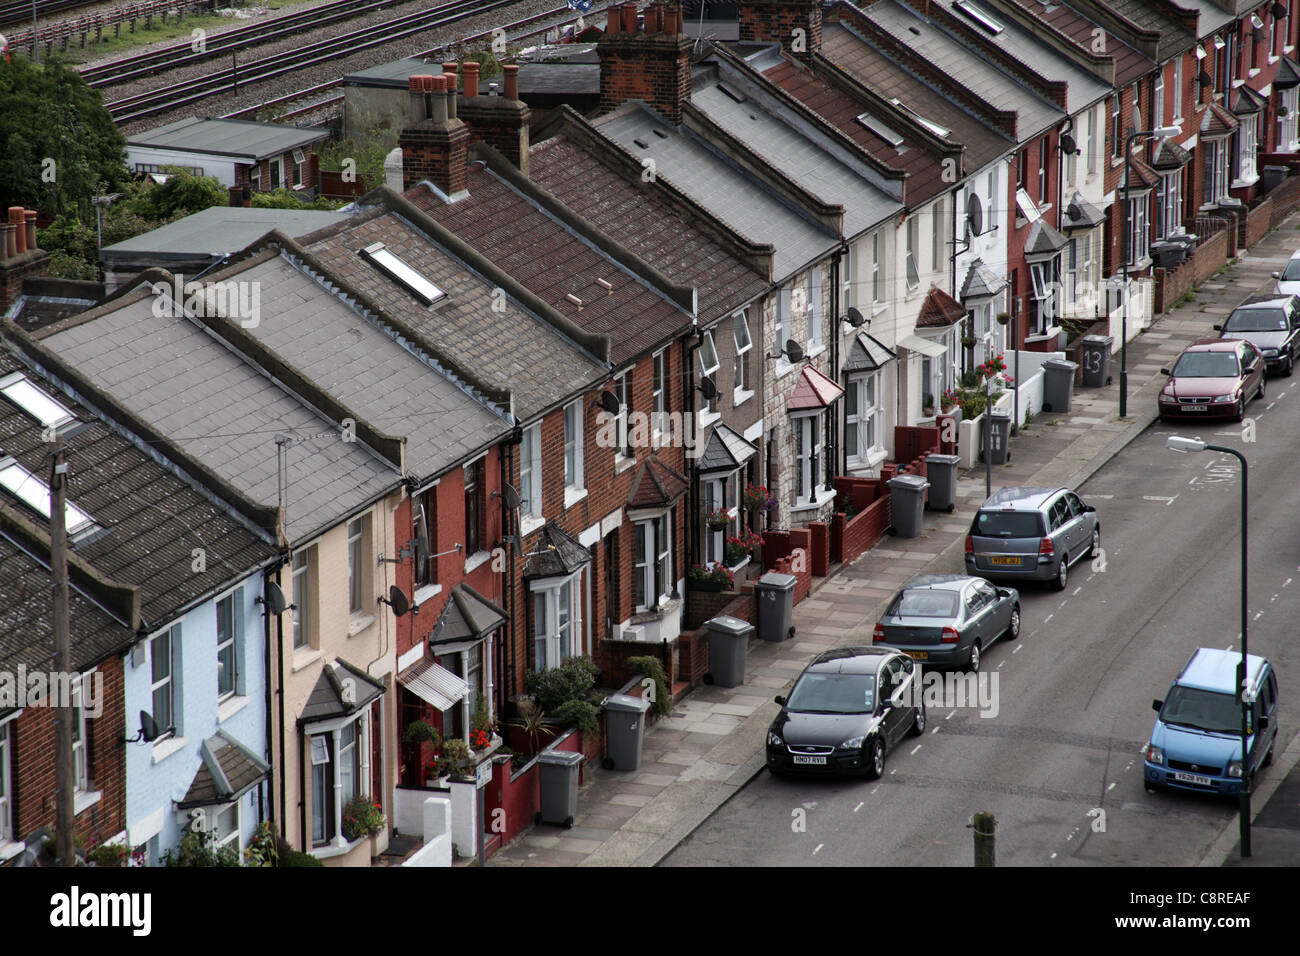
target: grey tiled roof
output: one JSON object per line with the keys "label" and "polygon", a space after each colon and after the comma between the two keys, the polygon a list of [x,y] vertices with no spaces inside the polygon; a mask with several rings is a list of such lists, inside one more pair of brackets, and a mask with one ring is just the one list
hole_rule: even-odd
{"label": "grey tiled roof", "polygon": [[1025,255],[1044,255],[1056,252],[1065,246],[1068,240],[1044,219],[1040,218],[1034,222],[1026,239],[1024,249]]}
{"label": "grey tiled roof", "polygon": [[466,584],[461,583],[452,588],[450,597],[443,609],[429,639],[431,646],[453,641],[478,639],[506,623],[509,617],[504,610]]}
{"label": "grey tiled roof", "polygon": [[859,332],[854,338],[842,370],[846,372],[873,371],[880,368],[897,357],[895,352],[882,344],[866,332]]}
{"label": "grey tiled roof", "polygon": [[533,543],[524,571],[524,578],[546,577],[569,574],[593,560],[590,552],[575,539],[553,523],[547,523]]}
{"label": "grey tiled roof", "polygon": [[293,542],[336,524],[341,518],[385,494],[401,480],[398,470],[360,442],[340,440],[340,423],[331,421],[256,366],[243,359],[192,319],[153,316],[154,296],[145,288],[72,320],[45,337],[42,343],[137,415],[253,500],[275,508],[279,500],[276,436],[287,435],[295,440],[286,449],[287,488],[286,531]]}
{"label": "grey tiled roof", "polygon": [[867,17],[940,69],[955,77],[982,99],[1000,109],[1013,110],[1018,114],[1017,134],[1022,141],[1045,130],[1064,117],[1063,111],[1015,78],[1000,70],[977,52],[923,19],[910,8],[894,0],[883,0],[864,9]]}
{"label": "grey tiled roof", "polygon": [[[205,255],[218,256],[239,251],[276,228],[295,238],[347,218],[345,213],[325,210],[300,210],[214,206],[155,229],[100,249],[101,258],[106,261],[128,258],[135,259],[144,254],[166,258],[180,256]],[[163,264],[155,260],[151,265]]]}
{"label": "grey tiled roof", "polygon": [[[297,718],[298,725],[354,714],[384,694],[384,685],[361,669],[342,659],[338,658],[325,664],[312,691]],[[355,682],[349,687],[343,683],[350,678]],[[345,694],[345,686],[349,692]]]}
{"label": "grey tiled roof", "polygon": [[175,804],[179,809],[227,803],[241,796],[260,781],[269,778],[271,769],[268,763],[232,736],[224,731],[218,731],[215,735],[206,739],[200,748],[201,763],[184,798]]}
{"label": "grey tiled roof", "polygon": [[963,301],[973,298],[986,298],[996,295],[1006,287],[1007,281],[1002,277],[992,271],[981,258],[976,258],[971,264],[963,281],[959,297]]}
{"label": "grey tiled roof", "polygon": [[783,282],[838,247],[838,237],[796,210],[794,206],[775,196],[764,184],[712,151],[698,138],[665,123],[644,108],[632,107],[595,122],[595,128],[639,158],[653,158],[657,174],[753,243],[771,243],[775,248],[772,281]]}
{"label": "grey tiled roof", "polygon": [[722,471],[733,471],[757,454],[757,448],[739,434],[722,423],[716,423],[710,433],[703,450],[696,463],[697,472],[704,473]]}
{"label": "grey tiled roof", "polygon": [[845,237],[853,237],[892,217],[902,209],[902,203],[866,179],[861,162],[856,169],[794,127],[792,111],[773,107],[771,111],[750,99],[740,103],[725,94],[716,84],[692,91],[692,103],[716,124],[794,182],[826,203],[844,205],[844,230]]}
{"label": "grey tiled roof", "polygon": [[[1092,229],[1106,220],[1105,214],[1076,191],[1067,206],[1066,214],[1062,219],[1062,229],[1067,232],[1078,229]],[[1072,207],[1078,207],[1079,216],[1077,220],[1070,219],[1068,210]]]}

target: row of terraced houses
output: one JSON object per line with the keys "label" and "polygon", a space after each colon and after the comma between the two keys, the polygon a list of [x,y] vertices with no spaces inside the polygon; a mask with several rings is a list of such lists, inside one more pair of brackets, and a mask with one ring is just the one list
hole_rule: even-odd
{"label": "row of terraced houses", "polygon": [[[405,121],[383,185],[340,212],[290,218],[201,277],[198,295],[160,259],[102,300],[77,303],[37,277],[49,264],[23,209],[0,227],[0,581],[0,660],[9,674],[51,669],[50,435],[66,449],[73,655],[79,696],[74,731],[77,836],[84,844],[123,843],[156,865],[199,817],[218,843],[243,851],[264,821],[289,846],[332,865],[371,865],[396,832],[419,835],[429,794],[450,798],[450,837],[461,854],[495,849],[531,824],[537,784],[497,752],[529,673],[589,655],[613,690],[634,678],[627,657],[658,656],[677,695],[708,671],[701,622],[721,605],[691,584],[697,570],[728,565],[742,582],[806,547],[814,575],[829,571],[839,481],[891,475],[910,429],[934,426],[962,374],[994,356],[1016,356],[1029,372],[1087,332],[1128,337],[1293,207],[1300,160],[1300,0],[863,0],[737,0],[735,21],[689,34],[681,6],[619,4],[594,34],[599,108],[530,110],[511,64],[500,92],[485,88],[472,61],[408,77]],[[0,698],[0,861],[31,862],[55,820],[53,709]],[[472,749],[468,774],[447,781],[429,769],[429,747],[405,731],[421,720],[466,744],[483,709],[498,732]],[[343,812],[360,795],[383,807],[379,833],[351,837]],[[570,734],[558,746],[600,758],[600,735]],[[1016,419],[1038,407],[1024,374]]]}

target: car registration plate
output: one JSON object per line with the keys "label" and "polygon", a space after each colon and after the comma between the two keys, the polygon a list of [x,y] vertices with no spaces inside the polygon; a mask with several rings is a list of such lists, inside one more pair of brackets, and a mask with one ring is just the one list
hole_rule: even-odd
{"label": "car registration plate", "polygon": [[1174,777],[1175,781],[1209,787],[1213,786],[1213,781],[1210,777],[1181,772],[1175,772]]}
{"label": "car registration plate", "polygon": [[794,764],[815,765],[826,765],[827,761],[826,756],[818,755],[793,755],[792,759]]}
{"label": "car registration plate", "polygon": [[1189,404],[1181,406],[1180,410],[1186,412],[1202,412],[1206,411],[1208,406],[1205,405]]}
{"label": "car registration plate", "polygon": [[1021,561],[1020,557],[1010,556],[995,556],[990,559],[991,563],[997,565],[1019,565]]}
{"label": "car registration plate", "polygon": [[916,651],[907,651],[907,655],[916,660],[928,660],[928,652]]}

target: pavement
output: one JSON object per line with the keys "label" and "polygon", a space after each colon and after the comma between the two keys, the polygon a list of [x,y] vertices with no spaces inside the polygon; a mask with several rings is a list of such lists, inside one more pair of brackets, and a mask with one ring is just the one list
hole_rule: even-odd
{"label": "pavement", "polygon": [[[871,642],[872,629],[899,586],[918,573],[963,571],[964,538],[975,510],[985,499],[986,468],[982,464],[958,477],[958,508],[952,513],[926,511],[921,535],[909,539],[888,536],[851,564],[834,569],[793,612],[795,638],[782,642],[750,642],[744,683],[734,688],[697,687],[645,732],[642,763],[636,772],[589,769],[589,782],[582,788],[573,828],[534,825],[488,861],[489,866],[654,866],[719,807],[763,770],[765,731],[779,710],[772,697],[787,691],[810,658],[832,647]],[[1102,388],[1075,388],[1069,412],[1040,412],[1010,440],[1011,461],[992,468],[992,487],[1029,484],[1079,487],[1156,419],[1156,398],[1165,378],[1160,374],[1193,339],[1215,334],[1209,327],[1264,284],[1300,242],[1300,213],[1265,237],[1236,263],[1205,282],[1187,303],[1171,310],[1128,344],[1128,418],[1119,419],[1119,353],[1111,357],[1112,384]],[[1299,735],[1257,784],[1253,854],[1249,860],[1238,860],[1236,819],[1227,825],[1200,865],[1293,865],[1300,856],[1300,744]]]}

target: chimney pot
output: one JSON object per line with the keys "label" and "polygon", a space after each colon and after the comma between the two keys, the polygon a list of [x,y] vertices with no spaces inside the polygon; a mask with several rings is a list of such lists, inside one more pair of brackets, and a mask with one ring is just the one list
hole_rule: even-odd
{"label": "chimney pot", "polygon": [[608,15],[608,19],[606,31],[606,35],[613,35],[621,32],[622,18],[621,8],[617,6],[612,6],[607,9]]}
{"label": "chimney pot", "polygon": [[26,234],[28,251],[38,251],[36,228],[37,211],[33,210],[26,210]]}
{"label": "chimney pot", "polygon": [[662,21],[662,5],[653,2],[646,10],[644,16],[644,25],[645,33],[650,34],[662,32],[663,28]]}
{"label": "chimney pot", "polygon": [[512,101],[519,101],[519,86],[518,82],[519,66],[516,64],[508,64],[503,66],[504,80],[504,94],[506,99]]}
{"label": "chimney pot", "polygon": [[454,90],[456,87],[456,78],[459,68],[459,64],[455,61],[449,61],[442,64],[443,74],[450,76],[449,84],[448,88]]}
{"label": "chimney pot", "polygon": [[666,8],[666,14],[667,20],[664,28],[666,32],[675,35],[681,34],[683,31],[682,10],[680,4],[669,4]]}
{"label": "chimney pot", "polygon": [[480,67],[478,63],[474,61],[467,61],[464,66],[463,73],[463,95],[470,97],[479,95],[479,77]]}
{"label": "chimney pot", "polygon": [[622,4],[623,22],[623,32],[633,34],[638,32],[637,15],[637,9],[635,0],[631,0]]}
{"label": "chimney pot", "polygon": [[25,209],[21,207],[9,207],[8,214],[9,223],[15,228],[15,255],[21,255],[27,252],[25,221]]}
{"label": "chimney pot", "polygon": [[447,105],[448,99],[446,95],[446,82],[443,76],[430,77],[431,87],[430,101],[431,105],[431,117],[435,123],[445,123],[448,118]]}
{"label": "chimney pot", "polygon": [[14,245],[13,228],[7,221],[0,224],[0,264],[6,262],[14,253],[13,247]]}

